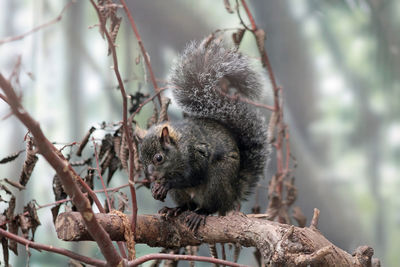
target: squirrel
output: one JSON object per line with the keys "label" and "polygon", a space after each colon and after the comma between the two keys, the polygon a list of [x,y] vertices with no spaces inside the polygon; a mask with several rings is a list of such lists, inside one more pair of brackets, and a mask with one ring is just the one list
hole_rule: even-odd
{"label": "squirrel", "polygon": [[257,182],[263,175],[268,155],[267,128],[264,118],[249,104],[234,98],[238,94],[249,99],[259,99],[263,87],[261,76],[251,65],[249,59],[235,49],[226,49],[220,41],[205,41],[199,43],[191,42],[174,65],[169,78],[172,88],[174,98],[185,113],[184,120],[161,123],[153,126],[148,130],[139,134],[139,156],[144,168],[145,175],[154,182],[151,191],[156,200],[164,201],[168,192],[178,206],[174,208],[163,207],[159,212],[167,217],[176,216],[187,210],[192,211],[185,219],[186,224],[193,232],[206,221],[206,216],[218,212],[221,216],[234,209],[250,192]]}

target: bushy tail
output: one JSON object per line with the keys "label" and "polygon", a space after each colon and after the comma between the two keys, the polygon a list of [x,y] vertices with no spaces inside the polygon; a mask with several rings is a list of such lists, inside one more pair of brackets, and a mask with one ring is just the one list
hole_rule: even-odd
{"label": "bushy tail", "polygon": [[174,66],[170,76],[170,81],[173,86],[173,94],[179,105],[190,115],[203,118],[211,118],[225,125],[234,133],[238,141],[238,146],[240,151],[241,163],[239,178],[243,188],[241,198],[245,198],[255,184],[264,174],[264,169],[267,159],[267,128],[264,118],[250,105],[232,98],[228,96],[232,94],[231,89],[235,89],[237,93],[250,99],[255,99],[259,97],[263,88],[260,74],[253,69],[247,57],[241,54],[234,49],[225,49],[221,43],[214,41],[210,43],[199,43],[193,42],[189,44]]}

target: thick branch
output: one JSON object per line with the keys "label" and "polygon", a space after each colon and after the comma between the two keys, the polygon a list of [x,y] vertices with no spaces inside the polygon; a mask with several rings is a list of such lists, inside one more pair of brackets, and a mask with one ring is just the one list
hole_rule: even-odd
{"label": "thick branch", "polygon": [[[360,266],[353,256],[330,243],[319,231],[308,228],[301,228],[246,216],[241,214],[219,217],[212,216],[208,217],[205,226],[201,226],[195,235],[184,224],[185,213],[178,217],[165,220],[158,215],[139,215],[137,220],[136,243],[144,243],[156,247],[183,247],[189,245],[199,245],[203,243],[236,243],[246,247],[258,247],[266,262],[271,262],[288,266],[296,266],[303,264],[319,264],[325,266],[337,265],[335,266]],[[59,215],[56,222],[56,228],[59,238],[68,241],[91,240],[85,228],[80,214],[76,212],[67,212]],[[112,240],[124,240],[122,221],[119,217],[111,214],[96,214],[96,217],[110,235]]]}

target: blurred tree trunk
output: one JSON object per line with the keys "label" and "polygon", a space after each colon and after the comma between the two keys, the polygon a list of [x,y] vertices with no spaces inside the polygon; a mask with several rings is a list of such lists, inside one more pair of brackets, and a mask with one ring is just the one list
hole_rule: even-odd
{"label": "blurred tree trunk", "polygon": [[[87,5],[72,5],[65,16],[66,22],[66,36],[65,40],[66,46],[65,52],[66,76],[65,86],[66,98],[68,102],[67,106],[69,109],[68,117],[69,121],[64,123],[69,126],[69,136],[70,140],[77,140],[83,134],[82,125],[84,118],[84,114],[82,114],[83,92],[82,77],[83,64],[82,60],[83,56],[82,45],[83,39],[82,29],[85,29],[84,25],[83,15],[86,11],[82,9]],[[65,0],[66,4],[70,0]]]}
{"label": "blurred tree trunk", "polygon": [[[295,172],[296,177],[300,177],[296,182],[299,192],[299,198],[296,204],[301,206],[306,216],[310,218],[314,207],[321,209],[320,228],[327,238],[347,250],[353,249],[351,246],[354,235],[361,236],[360,232],[357,228],[356,218],[346,217],[342,211],[346,205],[336,193],[331,184],[319,176],[318,167],[326,165],[326,149],[315,145],[315,141],[310,139],[308,127],[315,119],[319,117],[316,111],[317,97],[315,96],[317,80],[313,66],[313,61],[308,44],[302,32],[299,21],[296,21],[290,11],[290,1],[254,1],[253,3],[257,24],[267,32],[266,48],[270,56],[272,65],[278,79],[278,84],[282,85],[283,89],[285,105],[285,119],[288,123],[291,136],[291,143],[294,154],[297,158],[299,165]],[[337,231],[341,225],[346,225],[346,229],[340,228],[344,231]],[[333,214],[340,214],[340,216],[330,216]]]}

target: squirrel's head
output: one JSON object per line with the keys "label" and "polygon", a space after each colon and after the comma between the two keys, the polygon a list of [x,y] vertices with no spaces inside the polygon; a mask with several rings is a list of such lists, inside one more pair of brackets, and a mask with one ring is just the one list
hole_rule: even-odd
{"label": "squirrel's head", "polygon": [[183,166],[179,166],[181,161],[181,155],[177,142],[179,137],[175,131],[167,124],[160,125],[156,125],[143,134],[136,134],[136,136],[139,141],[139,150],[140,160],[144,166],[144,171],[147,177],[151,179],[151,181],[158,181],[162,182],[174,177],[178,173],[183,170]]}

